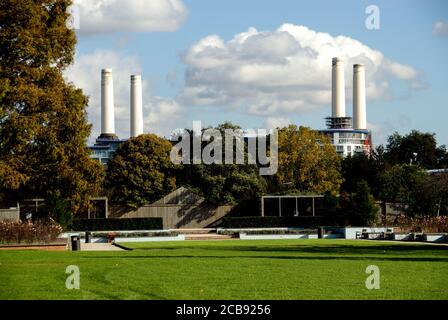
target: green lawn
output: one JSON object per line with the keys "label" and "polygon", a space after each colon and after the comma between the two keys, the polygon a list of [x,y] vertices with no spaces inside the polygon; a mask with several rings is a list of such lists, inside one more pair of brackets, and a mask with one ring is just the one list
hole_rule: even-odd
{"label": "green lawn", "polygon": [[[124,244],[135,250],[116,252],[55,252],[33,251],[0,251],[0,299],[448,299],[448,246],[443,246],[347,240],[301,240],[245,241],[194,241],[159,243],[140,243]],[[69,265],[77,265],[80,269],[81,290],[69,290],[65,288],[65,268]],[[381,289],[369,290],[364,286],[367,275],[364,271],[368,265],[378,265],[381,273]]]}

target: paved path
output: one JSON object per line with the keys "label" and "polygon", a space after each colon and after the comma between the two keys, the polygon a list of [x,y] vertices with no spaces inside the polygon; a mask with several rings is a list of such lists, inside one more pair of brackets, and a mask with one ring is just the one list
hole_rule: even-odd
{"label": "paved path", "polygon": [[123,251],[123,249],[113,245],[109,243],[81,243],[81,251]]}

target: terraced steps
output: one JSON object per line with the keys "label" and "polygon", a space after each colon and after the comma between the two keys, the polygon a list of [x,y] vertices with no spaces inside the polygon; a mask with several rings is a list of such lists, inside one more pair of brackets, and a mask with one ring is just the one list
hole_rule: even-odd
{"label": "terraced steps", "polygon": [[177,233],[188,235],[192,234],[193,235],[213,234],[216,234],[216,229],[214,228],[196,228],[192,229],[170,229],[170,231],[179,232]]}
{"label": "terraced steps", "polygon": [[207,234],[186,234],[185,236],[185,240],[228,240],[235,239],[238,238],[230,235],[222,235],[214,233],[209,233]]}

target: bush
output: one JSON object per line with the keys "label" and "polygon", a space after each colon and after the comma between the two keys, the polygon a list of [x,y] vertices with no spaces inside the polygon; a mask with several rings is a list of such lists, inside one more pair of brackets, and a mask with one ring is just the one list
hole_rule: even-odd
{"label": "bush", "polygon": [[0,243],[18,244],[23,243],[48,243],[56,240],[63,230],[63,228],[59,224],[52,222],[48,223],[44,223],[40,221],[34,223],[26,222],[20,222],[9,220],[0,221]]}
{"label": "bush", "polygon": [[[171,231],[158,231],[154,232],[125,232],[127,233],[121,232],[116,232],[116,237],[122,238],[145,237],[174,237],[179,235],[179,232]],[[109,233],[101,232],[94,232],[93,234],[92,232],[92,237],[105,238],[109,237]],[[84,238],[86,236],[81,235],[81,238]]]}
{"label": "bush", "polygon": [[48,197],[45,201],[44,205],[39,208],[36,218],[38,220],[45,220],[52,219],[62,226],[64,230],[69,230],[71,226],[73,214],[71,213],[69,202],[59,197]]}
{"label": "bush", "polygon": [[101,231],[108,230],[106,231],[119,230],[158,230],[163,229],[163,219],[156,217],[154,218],[126,218],[118,219],[120,218],[102,219],[78,219],[73,221],[72,227],[73,231]]}
{"label": "bush", "polygon": [[401,232],[414,232],[437,233],[448,233],[448,216],[440,216],[436,217],[432,216],[416,217],[407,217],[403,215],[399,215],[394,223],[394,226],[401,228]]}
{"label": "bush", "polygon": [[321,223],[321,217],[259,217],[224,217],[220,226],[218,227],[227,228],[267,228],[290,227],[301,227],[306,228],[319,226]]}

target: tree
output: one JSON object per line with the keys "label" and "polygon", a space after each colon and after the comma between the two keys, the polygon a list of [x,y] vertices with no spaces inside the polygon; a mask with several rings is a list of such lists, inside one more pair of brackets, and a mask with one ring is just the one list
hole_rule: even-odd
{"label": "tree", "polygon": [[384,148],[380,146],[372,150],[370,154],[358,153],[352,156],[348,156],[342,160],[341,172],[344,180],[341,187],[342,190],[350,193],[355,191],[357,184],[363,180],[367,182],[372,193],[376,197],[378,197],[382,187],[380,179],[381,174],[385,171]]}
{"label": "tree", "polygon": [[438,147],[434,133],[423,133],[413,129],[409,134],[402,136],[396,132],[388,138],[388,142],[386,148],[386,159],[389,165],[392,166],[398,164],[414,164],[422,166],[423,168],[430,169],[441,167],[446,167],[448,158],[445,146]]}
{"label": "tree", "polygon": [[275,182],[279,190],[282,185],[286,185],[290,189],[294,189],[301,192],[324,193],[327,191],[338,193],[342,180],[340,170],[341,160],[328,138],[318,132],[305,127],[298,127],[294,125],[280,129],[278,133],[278,142],[279,146],[278,155],[278,172],[275,176]]}
{"label": "tree", "polygon": [[397,165],[383,173],[381,177],[382,189],[380,193],[380,198],[384,201],[391,202],[410,203],[414,195],[420,191],[425,178],[427,177],[427,172],[420,167],[415,165]]}
{"label": "tree", "polygon": [[356,184],[356,188],[354,192],[349,196],[349,201],[344,204],[341,209],[347,221],[349,221],[351,225],[358,226],[369,226],[376,222],[379,208],[376,204],[374,198],[370,193],[370,189],[366,181],[361,181]]}
{"label": "tree", "polygon": [[66,231],[71,229],[73,217],[69,203],[65,200],[60,197],[55,197],[50,197],[46,199],[44,205],[39,208],[36,216],[32,216],[34,221],[43,220],[51,223],[51,219],[55,221],[61,225]]}
{"label": "tree", "polygon": [[447,214],[448,204],[448,173],[438,173],[430,175],[425,174],[416,187],[410,192],[409,201],[409,210],[412,215],[423,216],[429,215],[436,216]]}
{"label": "tree", "polygon": [[105,187],[110,195],[112,200],[126,203],[130,207],[136,208],[142,205],[150,203],[164,196],[176,188],[176,166],[170,161],[170,153],[172,145],[169,141],[154,134],[145,134],[129,140],[120,145],[115,153],[113,158],[108,162],[105,183]]}
{"label": "tree", "polygon": [[[258,165],[245,163],[243,164],[219,164],[215,163],[209,164],[184,164],[179,174],[179,184],[183,185],[204,197],[208,203],[216,205],[232,204],[236,204],[246,200],[252,200],[262,195],[266,190],[266,182],[259,173]],[[222,137],[222,150],[225,150],[225,144],[226,140],[225,133],[225,129],[240,130],[240,127],[229,122],[218,125],[215,129],[219,131]],[[233,155],[235,160],[237,145],[234,141],[233,146]],[[247,160],[247,147],[242,152]],[[187,128],[185,132],[189,132],[192,140],[191,132]],[[211,128],[204,128],[202,134],[204,135],[204,131]]]}
{"label": "tree", "polygon": [[423,190],[427,197],[432,199],[433,206],[434,210],[432,212],[428,212],[428,214],[437,215],[448,215],[448,172],[447,172],[430,175],[426,180],[424,185]]}
{"label": "tree", "polygon": [[63,71],[73,62],[76,40],[75,32],[65,26],[68,16],[67,9],[72,2],[68,0],[50,1],[38,0],[3,0],[0,4],[0,195],[4,198],[19,200],[26,197],[59,198],[68,202],[71,211],[75,212],[88,205],[89,197],[99,192],[103,173],[101,165],[90,158],[86,145],[91,126],[87,123],[86,110],[88,100],[81,90],[66,82],[63,77]]}

